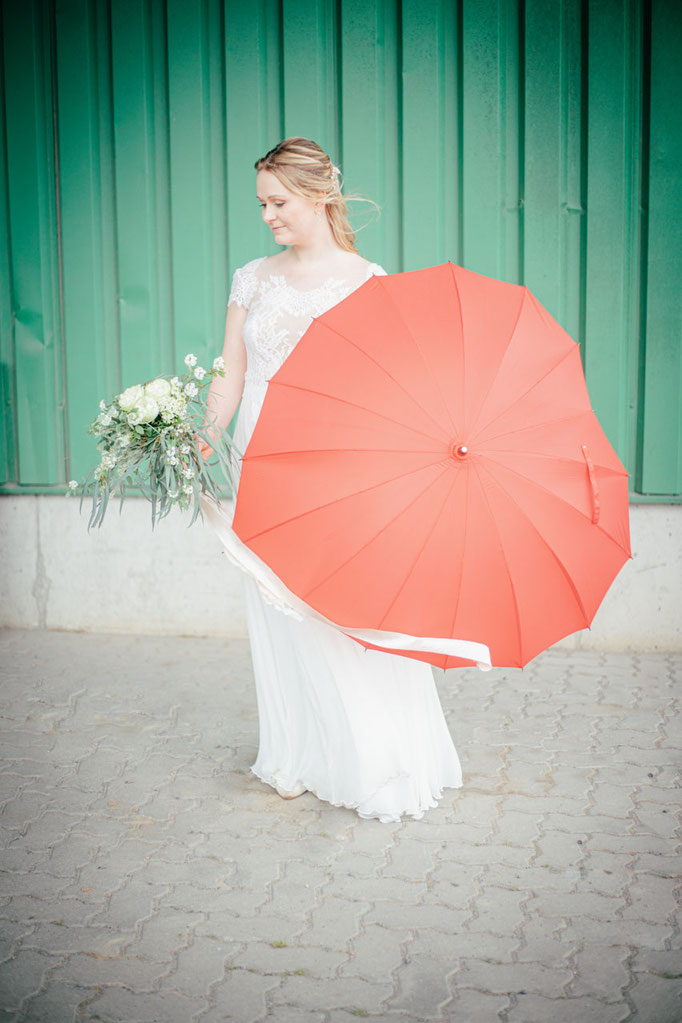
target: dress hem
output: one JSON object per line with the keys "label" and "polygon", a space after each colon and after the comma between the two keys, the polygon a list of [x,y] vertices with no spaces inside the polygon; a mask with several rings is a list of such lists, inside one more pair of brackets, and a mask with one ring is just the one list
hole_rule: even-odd
{"label": "dress hem", "polygon": [[[406,808],[394,814],[383,813],[378,810],[360,810],[361,806],[372,797],[351,802],[336,801],[323,794],[319,789],[309,785],[305,778],[297,779],[296,784],[304,785],[306,790],[322,801],[339,808],[343,808],[355,811],[361,819],[377,819],[382,823],[401,823],[404,816],[410,817],[417,820],[422,818],[427,810],[436,808],[445,788],[459,789],[463,784],[461,780],[456,784],[446,784],[442,786],[433,794],[428,804],[419,808]],[[276,790],[278,786],[286,790],[297,787],[277,780],[274,775],[267,777],[252,766],[250,770],[260,781]],[[398,778],[405,778],[409,776],[401,774],[386,780],[386,784]]]}

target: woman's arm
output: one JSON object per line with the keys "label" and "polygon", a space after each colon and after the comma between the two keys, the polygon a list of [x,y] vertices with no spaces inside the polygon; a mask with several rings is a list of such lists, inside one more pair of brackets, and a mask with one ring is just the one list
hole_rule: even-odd
{"label": "woman's arm", "polygon": [[[209,436],[215,431],[215,436],[227,429],[239,405],[243,393],[247,359],[242,330],[247,314],[247,309],[233,301],[228,307],[222,356],[225,363],[225,377],[214,377],[209,387],[207,398],[207,413],[203,426]],[[212,449],[203,441],[200,446],[203,457],[209,458]]]}

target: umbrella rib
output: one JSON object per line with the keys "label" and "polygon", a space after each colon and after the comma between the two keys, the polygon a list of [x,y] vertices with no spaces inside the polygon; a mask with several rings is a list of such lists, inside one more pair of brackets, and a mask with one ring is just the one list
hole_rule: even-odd
{"label": "umbrella rib", "polygon": [[277,386],[312,394],[318,395],[328,400],[332,400],[367,412],[385,421],[409,430],[414,433],[428,438],[434,440],[438,439],[427,433],[412,426],[410,423],[392,418],[376,410],[344,398],[299,385],[275,380],[270,380],[270,386]]}
{"label": "umbrella rib", "polygon": [[[559,567],[567,582],[574,596],[576,602],[585,619],[587,625],[590,621],[580,596],[568,570],[557,553],[553,549],[513,495],[507,490],[497,477],[495,477],[496,482],[512,502],[544,546]],[[575,514],[580,514],[577,510]]]}
{"label": "umbrella rib", "polygon": [[[519,306],[514,324],[509,334],[503,356],[498,364],[498,372],[499,370],[499,364],[503,361],[506,354],[513,339],[524,307],[530,290],[524,285],[524,294]],[[483,409],[497,377],[493,376],[486,391],[479,405],[479,414],[472,427],[471,433],[474,434],[478,420],[480,416],[480,410]]]}
{"label": "umbrella rib", "polygon": [[[380,481],[362,489],[324,503],[280,521],[271,526],[250,535],[245,539],[242,537],[243,542],[250,542],[290,523],[331,506],[372,491],[388,484],[423,471],[444,460],[440,458],[435,461],[420,466],[416,469],[410,470]],[[447,471],[448,467],[443,471]]]}
{"label": "umbrella rib", "polygon": [[570,422],[574,422],[578,419],[593,415],[593,413],[582,410],[576,410],[574,413],[541,420],[528,425],[521,426],[515,429],[504,429],[502,432],[490,437],[486,436],[484,442],[486,445],[500,439],[545,427]]}
{"label": "umbrella rib", "polygon": [[[531,477],[508,465],[491,456],[486,455],[485,457],[502,465],[505,470],[556,500],[561,502],[565,506],[573,509],[576,515],[584,515],[573,505],[551,490],[539,483]],[[617,547],[629,555],[631,553],[603,528],[602,524],[590,523],[597,529],[611,542]],[[521,511],[521,506],[503,485],[497,476],[495,476],[496,482]],[[576,460],[564,459],[571,464],[583,464]],[[537,456],[550,458],[552,456]]]}
{"label": "umbrella rib", "polygon": [[[565,359],[573,354],[573,348],[566,352],[541,376],[536,377],[531,385],[521,394],[516,397],[511,403],[507,405],[495,416],[484,423],[486,428],[504,416],[529,394],[565,361]],[[481,408],[485,407],[482,403]],[[509,338],[511,343],[512,337]]]}
{"label": "umbrella rib", "polygon": [[342,563],[334,568],[325,578],[321,580],[310,590],[306,592],[306,597],[313,593],[327,582],[331,578],[340,571],[361,553],[383,533],[421,498],[422,498],[428,489],[436,484],[449,469],[448,466],[407,504],[403,507],[390,519],[368,540],[362,546],[358,548]]}
{"label": "umbrella rib", "polygon": [[498,539],[499,547],[503,556],[506,574],[508,579],[514,607],[518,645],[519,659],[523,665],[523,644],[519,606],[513,579],[510,572],[505,549],[493,510],[490,503],[489,497],[482,483],[480,475],[480,466],[472,466],[475,470],[483,497],[488,507],[490,518],[496,533]]}
{"label": "umbrella rib", "polygon": [[[359,346],[348,337],[325,322],[324,326],[343,340],[347,342],[381,370],[434,424],[442,433],[442,426],[433,417],[397,379],[390,373],[388,369],[371,356],[366,350]],[[388,297],[413,341],[415,340],[389,293]],[[416,345],[417,350],[427,370],[429,369],[424,359],[421,349]],[[453,430],[455,429],[447,403],[445,403]],[[378,282],[384,278],[376,278]]]}
{"label": "umbrella rib", "polygon": [[[422,544],[419,550],[414,557],[413,563],[399,587],[394,597],[385,611],[377,627],[382,628],[386,619],[403,591],[413,573],[416,566],[429,540],[440,520],[448,503],[458,477],[454,474],[450,487]],[[452,635],[454,628],[454,619],[450,634]]]}
{"label": "umbrella rib", "polygon": [[[456,435],[458,429],[452,418],[450,407],[441,389],[438,377],[438,374],[433,374],[418,343],[417,339],[411,331],[393,297],[390,291],[387,290],[384,282],[384,278],[379,277],[378,280],[382,289],[387,296],[398,317],[415,344],[416,349],[428,374],[436,382],[436,387],[448,416],[453,431]],[[455,287],[457,294],[459,314],[461,324],[461,306],[459,290],[455,279]]]}
{"label": "umbrella rib", "polygon": [[[250,455],[245,459],[250,462],[265,459],[273,459],[293,455],[311,455],[340,453],[369,454],[377,453],[390,455],[397,454],[404,457],[406,453],[411,454],[425,454],[432,455],[437,454],[431,449],[420,450],[411,448],[408,452],[401,448],[361,448],[340,447],[336,448],[320,448],[288,449],[280,451],[270,451],[259,454]],[[445,454],[441,453],[438,461],[444,460]]]}

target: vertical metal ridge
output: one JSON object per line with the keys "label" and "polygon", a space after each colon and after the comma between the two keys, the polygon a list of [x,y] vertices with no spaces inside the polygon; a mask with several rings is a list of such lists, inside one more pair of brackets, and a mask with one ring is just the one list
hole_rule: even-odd
{"label": "vertical metal ridge", "polygon": [[336,141],[335,143],[336,162],[339,166],[343,166],[344,156],[343,117],[343,91],[342,84],[343,78],[342,71],[343,67],[342,10],[342,0],[336,0],[334,8],[334,29],[335,33],[334,46],[336,72],[334,85],[335,101]]}
{"label": "vertical metal ridge", "polygon": [[55,350],[59,352],[57,388],[57,408],[61,425],[63,451],[62,460],[63,471],[61,482],[66,483],[71,476],[70,469],[71,462],[69,438],[68,405],[67,356],[65,329],[63,257],[62,243],[60,149],[59,144],[59,97],[57,67],[55,10],[51,3],[44,13],[44,25],[47,24],[48,32],[47,45],[49,49],[49,82],[51,106],[52,154],[54,170],[54,195],[57,289],[56,287]]}
{"label": "vertical metal ridge", "polygon": [[2,423],[2,463],[0,467],[0,483],[18,483],[18,467],[19,463],[17,409],[17,388],[13,298],[13,257],[10,224],[9,193],[10,182],[7,147],[6,99],[7,93],[4,50],[5,42],[4,9],[0,3],[0,128],[0,243],[4,249],[0,256],[0,266],[5,272],[0,274],[0,391]]}
{"label": "vertical metal ridge", "polygon": [[639,195],[640,214],[639,279],[640,288],[637,391],[637,425],[634,476],[634,489],[640,493],[644,493],[645,413],[648,317],[649,198],[650,174],[651,114],[652,15],[650,2],[642,3],[641,26],[642,39],[641,50],[642,59],[641,82],[641,177]]}
{"label": "vertical metal ridge", "polygon": [[518,0],[518,70],[518,124],[517,147],[518,185],[518,196],[517,279],[516,283],[525,284],[525,256],[524,252],[525,230],[525,191],[526,131],[525,117],[526,105],[525,101],[526,79],[526,0]]}
{"label": "vertical metal ridge", "polygon": [[100,149],[100,179],[102,201],[99,206],[101,221],[101,237],[111,234],[110,258],[102,263],[103,275],[110,274],[113,293],[113,320],[112,327],[114,346],[109,359],[105,362],[109,391],[120,391],[122,387],[122,354],[121,331],[120,284],[118,252],[119,248],[119,230],[118,197],[116,183],[116,156],[114,126],[114,82],[113,59],[112,0],[104,0],[104,15],[100,14],[96,0],[90,0],[92,13],[95,20],[97,47],[95,53],[105,55],[104,71],[99,70],[100,61],[98,59],[98,106],[105,130],[102,134],[106,137],[106,165],[103,169]]}
{"label": "vertical metal ridge", "polygon": [[404,175],[404,75],[403,0],[396,0],[396,58],[398,78],[397,99],[397,122],[399,126],[397,138],[397,191],[399,218],[398,247],[398,264],[401,271],[405,270],[405,239],[404,218],[405,198]]}
{"label": "vertical metal ridge", "polygon": [[582,0],[580,32],[581,40],[580,95],[580,207],[586,211],[580,222],[580,278],[577,340],[581,346],[582,361],[584,365],[587,357],[587,333],[586,329],[587,307],[587,278],[586,273],[587,263],[589,220],[589,209],[587,209],[588,170],[589,92],[589,0]]}
{"label": "vertical metal ridge", "polygon": [[463,6],[464,0],[457,0],[456,9],[456,67],[457,153],[457,253],[456,261],[460,265],[464,260],[464,166],[463,129],[464,107],[463,84]]}
{"label": "vertical metal ridge", "polygon": [[628,292],[624,317],[629,339],[627,357],[626,400],[621,405],[626,463],[630,468],[629,489],[633,490],[637,469],[638,399],[640,352],[642,346],[640,310],[643,302],[642,283],[642,224],[641,199],[644,175],[643,157],[644,135],[642,128],[643,107],[642,98],[643,75],[644,13],[642,0],[629,0],[626,25],[628,49],[626,53],[626,64],[630,71],[627,84],[626,108],[629,112],[627,144],[624,163],[628,169],[628,198],[626,230],[627,250],[627,282]]}

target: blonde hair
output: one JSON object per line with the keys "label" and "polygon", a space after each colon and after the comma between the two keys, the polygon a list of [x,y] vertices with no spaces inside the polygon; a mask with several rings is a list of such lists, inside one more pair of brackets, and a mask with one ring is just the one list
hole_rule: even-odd
{"label": "blonde hair", "polygon": [[341,190],[341,175],[339,169],[334,166],[329,156],[313,141],[300,137],[290,137],[282,141],[254,164],[256,171],[265,170],[274,174],[289,191],[324,205],[332,234],[338,246],[347,251],[356,252],[354,232],[348,220],[346,200]]}

